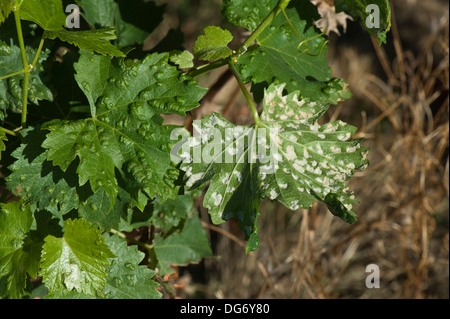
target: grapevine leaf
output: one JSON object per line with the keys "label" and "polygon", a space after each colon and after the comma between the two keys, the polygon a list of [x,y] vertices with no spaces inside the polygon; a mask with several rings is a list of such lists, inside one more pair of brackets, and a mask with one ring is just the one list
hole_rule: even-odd
{"label": "grapevine leaf", "polygon": [[62,0],[24,0],[20,7],[20,18],[24,20],[35,22],[45,30],[61,30],[65,24],[66,20],[66,17],[63,10]]}
{"label": "grapevine leaf", "polygon": [[173,272],[169,265],[184,265],[189,263],[198,261],[205,257],[211,256],[212,253],[208,241],[206,234],[197,216],[195,215],[192,217],[187,219],[183,228],[179,233],[171,233],[170,236],[164,237],[159,234],[156,235],[153,242],[154,249],[158,262],[159,274],[162,275]]}
{"label": "grapevine leaf", "polygon": [[[7,110],[11,110],[14,112],[20,112],[22,105],[22,87],[21,83],[24,77],[23,73],[0,80],[0,119],[4,119]],[[47,100],[52,101],[53,97],[51,91],[42,83],[41,74],[44,70],[42,63],[46,60],[50,51],[44,50],[40,55],[35,69],[30,74],[28,97],[28,101],[37,104],[39,100]],[[13,44],[10,45],[0,40],[0,77],[6,76],[22,70],[23,64],[19,47]],[[29,61],[33,60],[36,54],[36,50],[30,47],[26,47],[26,54]]]}
{"label": "grapevine leaf", "polygon": [[119,56],[126,56],[108,41],[115,39],[114,28],[106,28],[97,30],[77,31],[69,31],[64,28],[66,21],[66,16],[64,13],[61,0],[25,0],[20,8],[20,17],[25,20],[31,21],[36,23],[45,30],[44,37],[51,39],[59,38],[62,40],[75,45],[82,49],[92,52],[96,52],[104,55]]}
{"label": "grapevine leaf", "polygon": [[218,224],[232,217],[237,218],[250,243],[247,250],[259,243],[256,235],[258,211],[260,204],[265,197],[276,200],[291,209],[308,208],[316,201],[322,201],[327,205],[332,213],[351,223],[357,219],[352,207],[357,201],[345,183],[353,174],[355,170],[367,165],[365,149],[360,147],[361,139],[349,140],[357,129],[340,121],[319,125],[318,121],[328,108],[328,104],[312,101],[308,99],[301,99],[298,91],[283,96],[284,84],[272,84],[265,92],[261,119],[257,126],[236,126],[215,113],[195,125],[194,136],[187,141],[181,149],[183,161],[181,168],[185,173],[187,187],[194,188],[210,181],[203,203],[209,210],[213,222]]}
{"label": "grapevine leaf", "polygon": [[21,298],[24,294],[24,290],[26,283],[27,273],[35,278],[39,265],[39,254],[40,250],[37,243],[31,240],[28,235],[34,220],[29,206],[24,206],[21,201],[0,204],[0,282],[5,280],[5,287],[0,286],[0,297]]}
{"label": "grapevine leaf", "polygon": [[109,43],[109,40],[113,40],[116,39],[116,35],[114,34],[115,28],[104,28],[103,29],[80,31],[69,31],[65,30],[51,31],[47,31],[45,34],[46,38],[53,39],[58,38],[64,41],[72,44],[78,47],[91,53],[96,52],[104,55],[117,56],[115,57],[125,56],[125,54],[114,46]]}
{"label": "grapevine leaf", "polygon": [[[286,13],[296,31],[292,29],[283,14],[277,15],[272,22],[260,35],[257,39],[257,44],[249,48],[247,52],[240,57],[236,67],[244,81],[253,83],[252,90],[257,90],[258,85],[275,82],[286,83],[285,89],[289,92],[300,90],[302,96],[318,101],[322,100],[328,103],[336,104],[343,99],[351,97],[343,81],[330,78],[331,71],[327,64],[325,38],[321,36],[311,27],[307,27],[307,21],[300,18],[296,8],[286,8]],[[301,45],[302,40],[309,39]]]}
{"label": "grapevine leaf", "polygon": [[188,51],[186,50],[182,51],[176,50],[170,53],[170,61],[177,65],[181,68],[192,68],[194,65],[193,60],[194,56]]}
{"label": "grapevine leaf", "polygon": [[228,21],[234,25],[243,27],[253,32],[275,6],[279,0],[224,0],[222,13],[226,17]]}
{"label": "grapevine leaf", "polygon": [[79,215],[91,223],[105,229],[118,228],[121,218],[126,218],[129,209],[136,205],[142,210],[146,202],[140,197],[137,202],[132,199],[130,194],[123,189],[124,185],[123,181],[119,179],[118,192],[114,205],[111,209],[111,201],[102,188],[94,194],[88,185],[79,186],[76,170],[78,161],[74,161],[64,172],[59,166],[53,166],[51,162],[46,160],[48,151],[40,146],[45,139],[46,131],[30,127],[22,132],[25,141],[11,154],[17,160],[9,168],[12,172],[6,179],[8,188],[16,195],[28,201],[32,210],[45,210],[51,213],[60,220],[68,213],[77,208]]}
{"label": "grapevine leaf", "polygon": [[195,42],[193,50],[198,59],[208,61],[212,60],[216,60],[228,57],[232,54],[232,50],[227,46],[229,42],[231,42],[233,38],[232,34],[227,30],[222,29],[216,26],[209,26],[204,29],[204,35],[200,35]]}
{"label": "grapevine leaf", "polygon": [[258,169],[255,163],[251,163],[249,149],[255,136],[253,126],[236,126],[214,112],[211,116],[205,116],[203,120],[194,122],[194,136],[183,145],[193,149],[181,149],[183,161],[181,168],[185,173],[187,188],[194,189],[210,179],[210,185],[205,195],[203,204],[209,211],[213,224],[219,224],[231,218],[236,218],[239,222],[239,227],[244,231],[246,240],[252,235],[257,227],[257,219],[263,195],[258,187]]}
{"label": "grapevine leaf", "polygon": [[364,26],[369,33],[377,39],[380,45],[386,42],[386,33],[390,30],[391,24],[391,14],[390,5],[388,0],[336,0],[335,2],[336,12],[344,11],[350,14],[354,19],[361,18]]}
{"label": "grapevine leaf", "polygon": [[13,1],[11,0],[0,0],[0,25],[2,24],[13,10]]}
{"label": "grapevine leaf", "polygon": [[[122,59],[113,64],[107,57],[95,55],[83,54],[75,67],[77,72],[76,80],[89,99],[93,117],[75,121],[56,121],[48,123],[47,127],[50,132],[42,145],[49,150],[47,159],[65,171],[78,156],[80,162],[77,169],[80,187],[89,180],[93,192],[103,189],[110,198],[114,200],[119,192],[115,168],[119,171],[126,183],[125,187],[135,201],[141,202],[140,195],[142,191],[152,199],[157,194],[162,200],[176,196],[177,190],[174,183],[179,174],[170,160],[170,150],[175,141],[171,139],[172,126],[162,126],[162,120],[159,114],[171,112],[181,114],[197,106],[198,101],[206,90],[197,86],[197,82],[184,75],[175,67],[168,64],[168,54],[158,54],[154,53],[138,63],[126,65]],[[106,72],[107,76],[99,75]]]}
{"label": "grapevine leaf", "polygon": [[17,160],[8,168],[13,172],[6,178],[8,189],[18,196],[30,202],[30,206],[32,210],[46,210],[61,218],[65,214],[74,209],[78,208],[79,200],[76,190],[77,180],[75,169],[73,165],[65,172],[50,162],[46,160],[47,155],[47,151],[40,146],[45,138],[45,132],[31,127],[22,131],[24,138],[24,143],[19,146],[11,155]]}
{"label": "grapevine leaf", "polygon": [[153,206],[153,215],[151,221],[154,226],[159,228],[162,230],[168,230],[173,227],[177,227],[182,220],[186,219],[189,215],[194,209],[194,199],[197,192],[191,192],[190,194],[180,195],[175,199],[169,199],[164,202],[157,198],[152,202]]}
{"label": "grapevine leaf", "polygon": [[95,0],[78,0],[77,3],[81,6],[84,11],[83,16],[90,25],[97,27],[113,27],[116,29],[117,37],[115,44],[120,47],[133,46],[131,45],[142,44],[149,35],[159,24],[162,20],[165,7],[156,5],[154,2],[139,0],[105,0],[101,1]]}
{"label": "grapevine leaf", "polygon": [[159,284],[152,280],[156,272],[138,264],[144,259],[145,254],[139,251],[135,245],[131,246],[127,246],[126,240],[120,238],[116,235],[112,236],[105,234],[105,242],[117,257],[110,258],[111,265],[107,267],[107,282],[105,288],[105,294],[106,298],[119,299],[157,299],[161,298],[161,294],[155,289],[159,287]]}
{"label": "grapevine leaf", "polygon": [[110,264],[109,258],[115,257],[106,244],[104,239],[101,235],[101,231],[92,227],[90,223],[82,219],[67,219],[64,224],[65,230],[63,237],[59,238],[50,235],[45,238],[41,260],[41,269],[40,274],[43,278],[43,281],[51,294],[55,293],[61,290],[66,291],[70,291],[74,289],[78,292],[93,296],[101,295],[107,281],[106,277],[107,275],[106,269]]}

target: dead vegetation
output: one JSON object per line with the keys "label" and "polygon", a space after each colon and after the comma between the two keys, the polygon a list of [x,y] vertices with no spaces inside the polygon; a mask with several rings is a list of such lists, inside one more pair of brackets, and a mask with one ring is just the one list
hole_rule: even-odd
{"label": "dead vegetation", "polygon": [[[449,298],[449,183],[449,158],[448,151],[449,129],[449,28],[448,1],[434,1],[394,0],[393,25],[388,45],[381,47],[373,41],[370,54],[353,45],[341,45],[331,42],[329,53],[330,64],[336,77],[346,78],[355,97],[351,100],[331,109],[326,120],[339,118],[360,128],[357,135],[365,138],[364,146],[370,149],[370,167],[354,176],[350,184],[361,203],[356,209],[359,219],[354,225],[347,225],[330,214],[324,205],[318,204],[311,209],[293,212],[268,201],[263,204],[260,225],[261,248],[257,251],[245,256],[241,235],[236,230],[233,222],[216,227],[209,223],[207,213],[202,210],[202,215],[214,241],[216,258],[205,260],[205,284],[191,282],[189,273],[177,279],[185,284],[178,291],[178,296],[192,296],[197,290],[206,298]],[[226,110],[226,117],[238,124],[244,123],[251,117],[231,80],[202,106],[202,113]],[[380,289],[368,289],[365,284],[367,264],[377,264],[380,269]],[[220,70],[208,80],[214,82],[224,70]]]}

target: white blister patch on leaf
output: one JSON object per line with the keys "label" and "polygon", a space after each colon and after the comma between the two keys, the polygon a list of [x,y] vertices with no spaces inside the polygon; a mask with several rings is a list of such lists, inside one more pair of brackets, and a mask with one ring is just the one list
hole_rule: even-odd
{"label": "white blister patch on leaf", "polygon": [[[208,207],[214,223],[220,223],[232,217],[237,218],[248,239],[257,227],[256,219],[260,204],[265,197],[278,201],[290,209],[309,208],[316,201],[325,202],[332,213],[351,223],[357,219],[352,207],[357,201],[345,183],[353,174],[355,170],[368,164],[364,155],[366,150],[360,147],[361,139],[350,140],[351,136],[356,132],[356,128],[340,121],[323,124],[318,124],[320,118],[328,108],[328,105],[299,98],[299,91],[283,95],[284,84],[272,84],[265,92],[261,120],[257,125],[237,127],[216,113],[206,117],[196,125],[198,131],[209,136],[213,133],[234,138],[223,138],[205,139],[190,150],[190,158],[194,158],[206,148],[216,150],[210,161],[199,160],[186,162],[182,164],[188,186],[197,187],[209,181],[210,183],[204,199],[204,206]],[[236,136],[226,131],[241,132]],[[290,114],[284,121],[280,115]],[[232,157],[225,157],[230,153],[236,156]]]}

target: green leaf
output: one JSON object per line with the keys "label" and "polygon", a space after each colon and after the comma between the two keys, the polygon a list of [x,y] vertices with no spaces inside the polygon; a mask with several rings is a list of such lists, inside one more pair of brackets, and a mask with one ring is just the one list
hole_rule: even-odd
{"label": "green leaf", "polygon": [[65,231],[62,238],[57,238],[51,235],[46,236],[41,259],[41,269],[40,274],[43,278],[43,281],[51,294],[55,293],[62,290],[67,291],[75,290],[82,293],[93,296],[101,295],[107,281],[106,277],[107,275],[106,269],[110,264],[109,258],[116,257],[105,243],[100,230],[93,228],[90,223],[82,219],[68,220],[64,223]]}
{"label": "green leaf", "polygon": [[138,44],[142,44],[155,28],[159,25],[163,18],[165,6],[158,6],[153,1],[131,0],[105,0],[101,1],[95,0],[78,0],[77,3],[81,6],[84,11],[83,16],[90,25],[97,27],[113,27],[116,29],[117,39],[114,43],[120,47],[132,46]]}
{"label": "green leaf", "polygon": [[197,58],[201,60],[212,61],[228,57],[232,54],[232,50],[226,45],[233,40],[233,36],[228,30],[224,30],[219,27],[215,26],[209,26],[204,29],[205,35],[200,35],[197,39],[194,45],[193,51]]}
{"label": "green leaf", "polygon": [[356,220],[352,205],[358,202],[345,183],[353,174],[355,170],[367,166],[366,149],[360,147],[361,139],[351,140],[351,136],[356,132],[356,128],[340,121],[319,125],[318,121],[328,108],[328,104],[301,99],[298,91],[283,96],[284,84],[278,85],[272,84],[265,92],[261,118],[256,126],[236,126],[215,113],[199,122],[194,124],[195,133],[181,149],[183,161],[181,168],[186,172],[186,187],[195,188],[209,181],[210,185],[205,195],[203,204],[209,211],[213,222],[217,224],[225,221],[233,217],[238,219],[241,228],[250,242],[247,251],[257,246],[257,219],[261,202],[266,197],[279,202],[291,209],[308,208],[316,201],[321,201],[328,205],[332,213],[351,223]]}
{"label": "green leaf", "polygon": [[163,202],[158,197],[152,202],[153,206],[153,215],[151,219],[152,224],[162,230],[169,230],[170,228],[179,226],[181,222],[187,218],[191,213],[194,209],[194,198],[200,194],[197,192],[191,192],[188,194],[180,195],[175,199],[169,199]]}
{"label": "green leaf", "polygon": [[180,232],[171,234],[165,238],[158,233],[155,237],[153,243],[155,253],[158,260],[158,265],[159,273],[161,276],[167,273],[172,273],[173,271],[170,267],[170,265],[183,265],[197,261],[212,254],[206,234],[197,216],[195,215],[192,217],[187,219],[183,228]]}
{"label": "green leaf", "polygon": [[44,37],[51,39],[59,38],[64,41],[70,43],[90,52],[96,52],[105,55],[118,56],[118,57],[126,55],[108,41],[116,39],[114,32],[115,28],[106,28],[97,30],[77,31],[69,31],[64,28],[66,21],[66,16],[64,13],[61,0],[25,0],[20,8],[20,15],[21,19],[31,21],[36,23],[45,30]]}
{"label": "green leaf", "polygon": [[139,251],[135,245],[127,246],[126,240],[119,238],[117,235],[111,236],[104,234],[105,241],[111,250],[117,257],[109,259],[111,263],[107,268],[107,281],[104,292],[106,298],[117,299],[160,299],[162,294],[155,289],[159,287],[159,284],[152,280],[156,272],[144,266],[139,265],[146,255]]}
{"label": "green leaf", "polygon": [[26,284],[27,274],[35,277],[39,266],[39,260],[40,246],[27,237],[30,230],[34,219],[29,206],[24,206],[22,201],[18,201],[0,205],[0,282],[5,281],[4,287],[0,286],[0,297],[21,298],[24,294],[24,289]]}
{"label": "green leaf", "polygon": [[181,114],[197,106],[205,90],[197,86],[197,82],[184,75],[175,67],[168,64],[168,54],[153,54],[139,62],[128,65],[122,60],[112,63],[107,57],[87,54],[83,54],[75,67],[77,71],[76,79],[91,104],[92,118],[74,121],[55,121],[47,124],[47,129],[51,131],[41,146],[48,149],[47,159],[65,171],[77,157],[80,161],[77,170],[80,186],[89,181],[93,192],[103,189],[113,202],[119,192],[116,169],[125,182],[124,187],[136,202],[143,201],[140,197],[142,192],[152,199],[156,195],[163,200],[176,196],[177,192],[174,182],[179,173],[170,159],[170,149],[177,142],[170,137],[174,126],[162,125],[161,113],[176,113]]}
{"label": "green leaf", "polygon": [[0,0],[0,25],[2,24],[13,10],[13,5],[14,5],[12,0]]}
{"label": "green leaf", "polygon": [[361,18],[363,25],[369,33],[377,39],[380,45],[386,42],[386,33],[390,30],[391,24],[391,15],[390,4],[388,0],[336,0],[335,2],[336,12],[346,11],[349,14],[356,20],[357,18]]}
{"label": "green leaf", "polygon": [[181,68],[192,68],[194,65],[193,60],[194,56],[188,51],[186,50],[182,51],[176,50],[170,53],[170,61],[177,65]]}
{"label": "green leaf", "polygon": [[244,27],[250,31],[254,31],[264,19],[277,4],[278,0],[223,0],[223,8],[222,12],[229,22],[236,26]]}
{"label": "green leaf", "polygon": [[45,138],[45,132],[31,127],[22,131],[24,138],[24,143],[19,146],[11,155],[17,160],[8,168],[13,172],[6,179],[8,189],[18,196],[30,202],[31,210],[46,210],[59,217],[78,207],[79,201],[75,187],[77,184],[77,177],[73,167],[65,173],[57,166],[53,166],[50,162],[46,160],[47,155],[45,150],[40,146]]}
{"label": "green leaf", "polygon": [[[22,81],[25,75],[21,73],[14,76],[0,80],[0,120],[4,119],[8,110],[10,110],[17,113],[21,111],[22,103]],[[43,50],[40,55],[36,67],[30,74],[28,97],[29,102],[36,104],[41,100],[47,100],[52,101],[53,97],[51,92],[47,86],[42,82],[42,74],[44,70],[42,63],[47,60],[50,50]],[[23,70],[23,65],[19,46],[12,44],[8,44],[0,40],[0,77],[6,76],[14,73]],[[32,61],[36,54],[37,50],[27,46],[26,53],[28,61]]]}
{"label": "green leaf", "polygon": [[[256,44],[249,48],[247,52],[240,57],[236,67],[244,82],[253,82],[252,90],[257,90],[258,86],[266,86],[273,82],[286,83],[285,89],[289,92],[300,90],[302,96],[317,101],[321,100],[328,103],[336,104],[344,98],[348,98],[351,94],[343,93],[336,96],[336,80],[331,78],[331,69],[327,66],[325,38],[319,35],[313,27],[307,27],[307,21],[300,18],[296,8],[287,8],[285,11],[296,31],[292,29],[283,14],[276,15],[270,26],[265,29],[258,38]],[[338,91],[347,91],[346,86],[341,85]],[[311,39],[306,42],[299,48],[300,43],[307,39]],[[299,52],[308,49],[308,52]]]}
{"label": "green leaf", "polygon": [[24,20],[31,21],[36,23],[45,30],[62,30],[65,25],[66,17],[63,10],[62,0],[24,0],[20,7],[20,18]]}
{"label": "green leaf", "polygon": [[103,29],[80,31],[69,31],[65,30],[51,31],[47,31],[45,34],[46,38],[53,39],[57,38],[57,37],[63,41],[70,43],[78,47],[91,53],[96,52],[100,54],[114,56],[118,57],[125,56],[125,54],[110,43],[108,41],[116,39],[115,30],[114,28],[103,28]]}

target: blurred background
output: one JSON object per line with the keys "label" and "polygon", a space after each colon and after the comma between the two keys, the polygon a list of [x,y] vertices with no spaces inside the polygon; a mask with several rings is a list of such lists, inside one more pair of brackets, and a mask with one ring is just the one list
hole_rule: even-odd
{"label": "blurred background", "polygon": [[[199,264],[181,268],[169,279],[175,286],[174,296],[182,298],[443,298],[449,298],[449,16],[449,2],[445,0],[392,0],[392,27],[385,46],[380,47],[357,22],[348,21],[346,32],[340,27],[340,34],[329,33],[328,61],[334,76],[347,80],[355,98],[331,107],[322,121],[340,119],[359,128],[357,136],[366,138],[362,145],[370,149],[370,166],[364,171],[357,173],[349,184],[361,203],[355,209],[360,220],[350,226],[329,213],[324,205],[318,203],[310,210],[291,211],[270,201],[263,202],[259,223],[261,246],[257,251],[246,255],[242,235],[233,221],[217,226],[212,225],[199,197],[198,205],[205,227],[209,232],[215,257],[206,259]],[[227,24],[220,16],[222,0],[192,0],[188,1],[160,0],[154,2],[167,5],[164,20],[147,40],[144,47],[148,50],[161,49],[160,41],[180,41],[191,52],[195,40],[207,25],[222,25],[231,30],[238,43],[245,35],[245,31]],[[234,79],[222,68],[201,77],[200,85],[212,88],[193,115],[194,120],[215,111],[237,124],[250,124],[253,118]],[[369,263],[378,265],[380,272],[380,288],[366,288],[366,267]],[[188,125],[191,119],[168,117],[167,122]]]}

